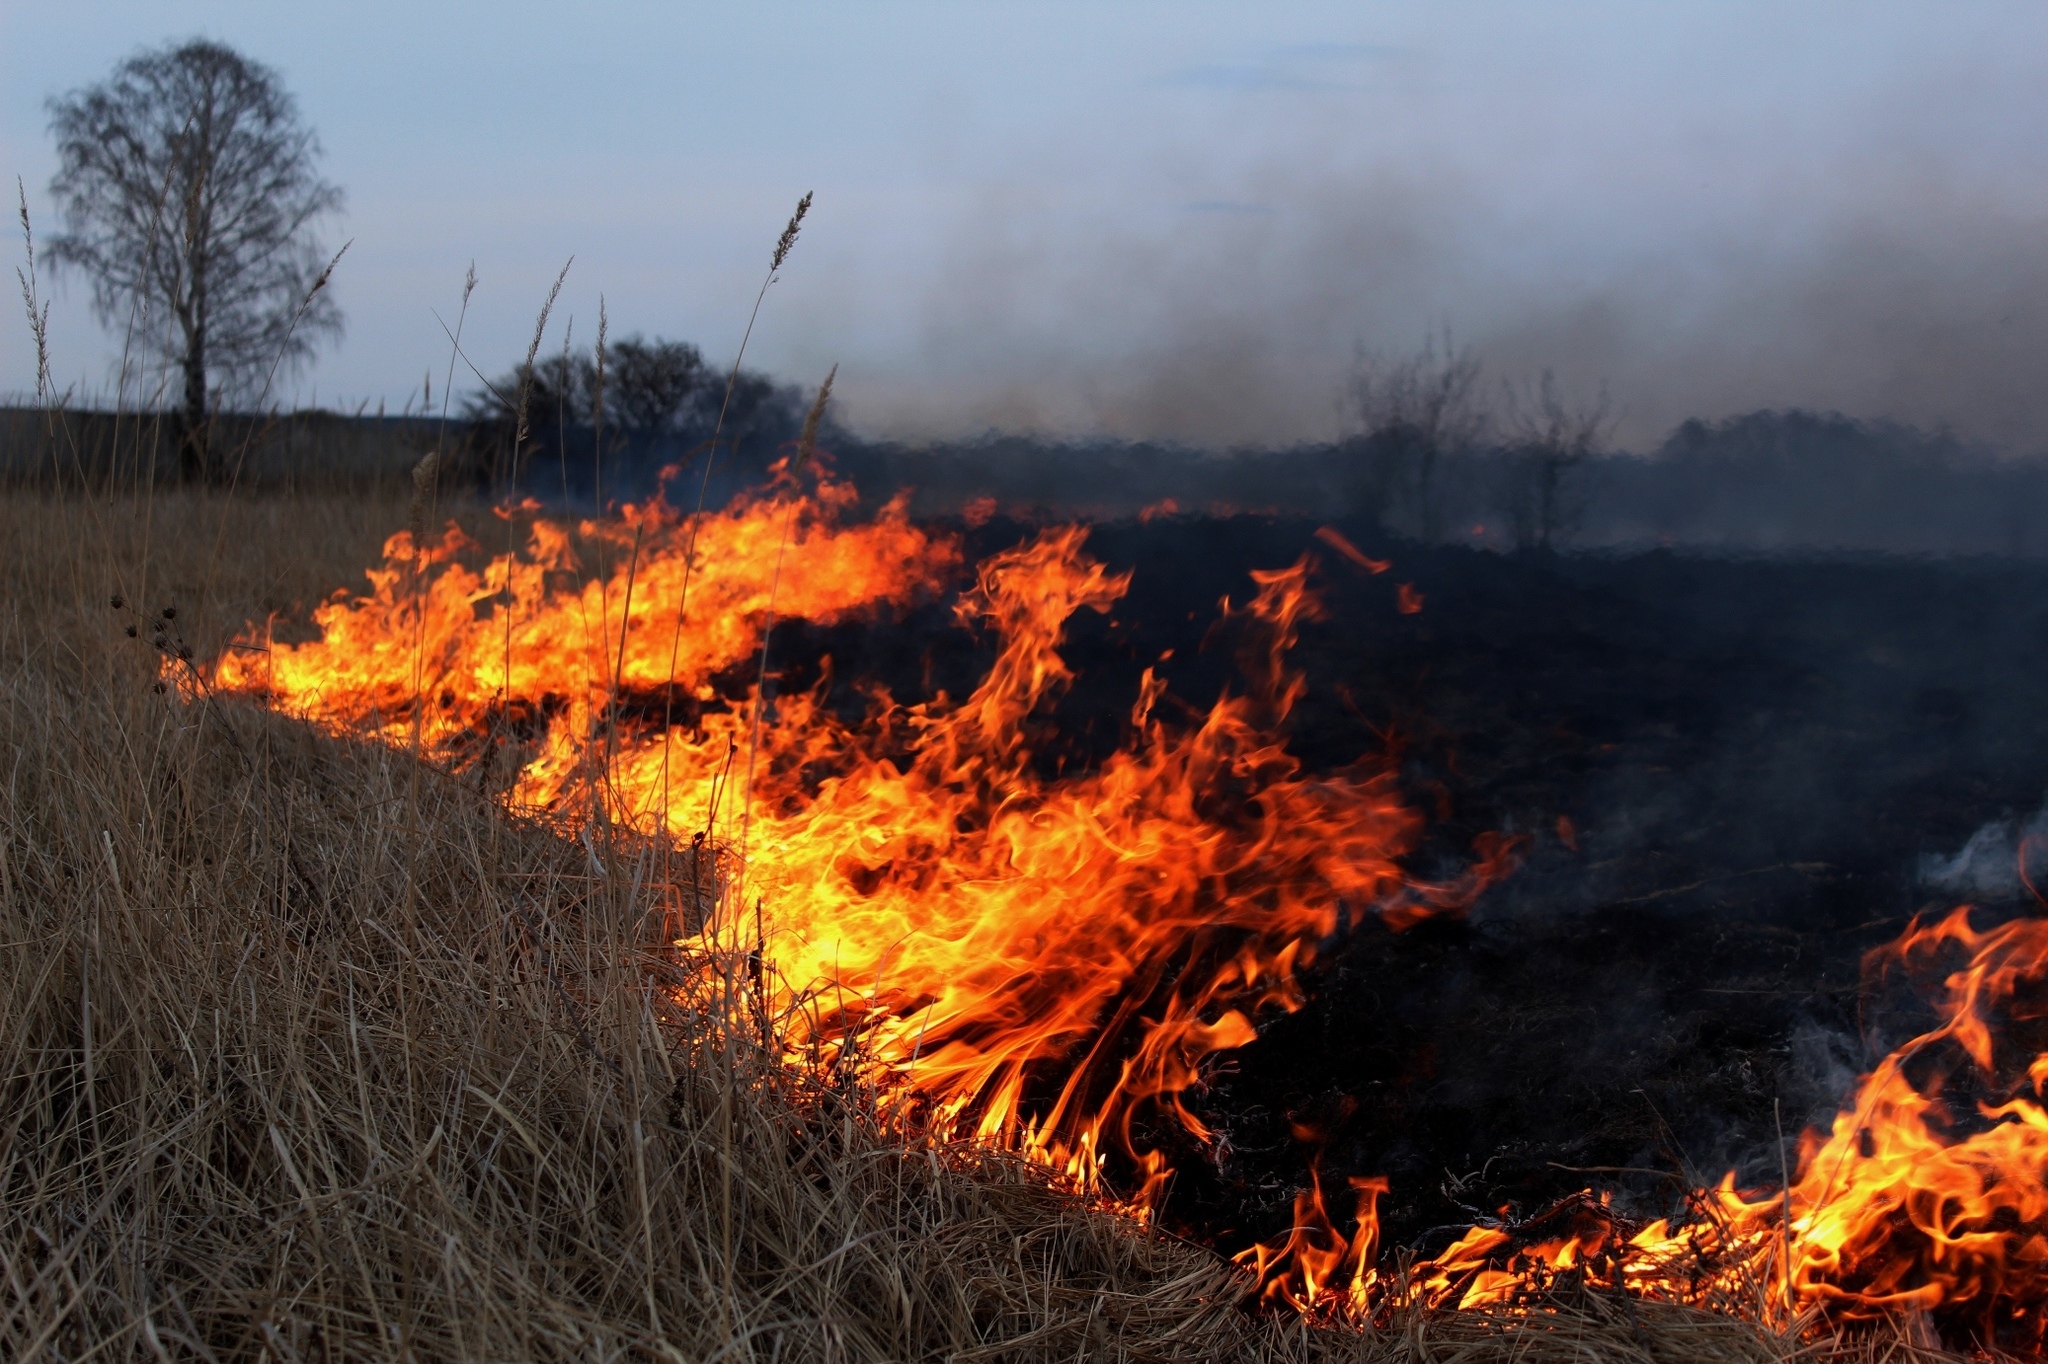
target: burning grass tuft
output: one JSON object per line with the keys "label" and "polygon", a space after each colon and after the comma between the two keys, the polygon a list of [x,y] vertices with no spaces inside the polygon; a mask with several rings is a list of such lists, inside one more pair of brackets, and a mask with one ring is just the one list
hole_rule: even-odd
{"label": "burning grass tuft", "polygon": [[[949,1359],[1772,1360],[1820,1355],[1731,1320],[1586,1290],[1533,1315],[1404,1313],[1369,1328],[1326,1328],[1247,1311],[1244,1281],[1206,1251],[1156,1235],[1059,1192],[1021,1162],[892,1132],[859,1088],[801,1080],[764,1053],[731,985],[746,957],[679,959],[652,930],[658,885],[640,849],[515,818],[485,790],[379,744],[340,741],[253,708],[156,687],[164,663],[214,655],[241,622],[304,607],[356,569],[409,510],[403,502],[162,500],[132,504],[20,498],[0,504],[0,753],[0,1354],[11,1359]],[[1904,1338],[1863,1341],[1848,1353],[1933,1358]],[[698,988],[664,990],[683,971]]]}

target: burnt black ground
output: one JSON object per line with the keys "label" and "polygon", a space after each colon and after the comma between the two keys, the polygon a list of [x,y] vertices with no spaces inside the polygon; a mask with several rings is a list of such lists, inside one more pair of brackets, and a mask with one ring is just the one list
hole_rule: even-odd
{"label": "burnt black ground", "polygon": [[[1480,831],[1525,836],[1524,864],[1459,919],[1394,934],[1370,924],[1323,952],[1308,1009],[1264,1022],[1259,1040],[1230,1058],[1201,1104],[1228,1140],[1221,1167],[1187,1163],[1165,1209],[1167,1223],[1228,1247],[1284,1229],[1309,1156],[1290,1126],[1322,1131],[1326,1175],[1387,1174],[1394,1190],[1381,1206],[1392,1243],[1434,1245],[1477,1215],[1527,1214],[1586,1184],[1617,1188],[1633,1207],[1652,1211],[1686,1178],[1713,1178],[1733,1164],[1757,1180],[1776,1180],[1775,1102],[1788,1139],[1809,1119],[1824,1120],[1866,1057],[1855,994],[1860,953],[1895,936],[1914,912],[1950,904],[1917,884],[1920,855],[1954,853],[1983,822],[2035,810],[2048,786],[2048,711],[2036,703],[2048,655],[2048,564],[2016,560],[1732,559],[1666,552],[1589,556],[1513,555],[1377,540],[1367,526],[1336,524],[1392,571],[1370,577],[1313,539],[1317,521],[1245,517],[1099,525],[1088,549],[1136,576],[1113,615],[1075,620],[1066,655],[1081,677],[1058,708],[1048,761],[1084,762],[1119,739],[1140,668],[1168,649],[1172,694],[1203,708],[1234,675],[1229,636],[1212,632],[1219,598],[1249,596],[1248,571],[1315,553],[1326,619],[1308,626],[1293,657],[1311,686],[1290,722],[1293,749],[1319,767],[1389,751],[1433,828],[1415,870],[1436,875],[1463,865]],[[796,623],[777,639],[787,687],[807,684],[828,651],[837,677],[877,676],[901,695],[971,689],[989,654],[936,604],[904,622],[823,630]],[[967,533],[968,562],[1026,532],[1000,521]],[[1395,610],[1398,583],[1423,593],[1419,615]]]}

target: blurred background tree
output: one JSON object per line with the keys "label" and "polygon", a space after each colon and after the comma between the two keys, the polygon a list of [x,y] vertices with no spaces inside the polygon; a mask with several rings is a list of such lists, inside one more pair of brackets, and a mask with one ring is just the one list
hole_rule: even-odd
{"label": "blurred background tree", "polygon": [[[717,461],[734,484],[719,484],[722,496],[765,476],[772,460],[798,434],[804,411],[803,394],[758,372],[711,366],[692,342],[632,334],[604,344],[601,386],[597,352],[565,349],[489,378],[465,399],[464,414],[493,465],[527,470],[532,489],[600,497],[599,462],[605,470],[602,487],[620,495],[643,495],[657,468],[669,463],[684,467],[717,447]],[[522,393],[526,402],[529,442],[508,465]]]}
{"label": "blurred background tree", "polygon": [[1604,389],[1592,402],[1574,402],[1563,395],[1552,371],[1545,369],[1534,385],[1504,385],[1508,435],[1503,451],[1503,481],[1497,498],[1506,511],[1516,547],[1550,552],[1571,535],[1584,515],[1586,490],[1577,481],[1586,462],[1603,454],[1614,423],[1611,403]]}
{"label": "blurred background tree", "polygon": [[1340,443],[1340,459],[1351,468],[1356,509],[1381,525],[1432,543],[1442,537],[1444,502],[1438,474],[1445,463],[1471,451],[1483,438],[1491,418],[1474,396],[1481,367],[1468,349],[1457,348],[1447,332],[1441,339],[1432,336],[1415,355],[1393,360],[1361,353],[1351,382],[1349,400],[1354,433]]}
{"label": "blurred background tree", "polygon": [[183,382],[178,418],[181,472],[195,481],[219,476],[208,435],[208,415],[224,401],[262,397],[271,375],[309,361],[317,342],[339,337],[343,316],[321,284],[326,254],[313,229],[342,206],[342,192],[317,174],[318,143],[276,72],[215,41],[195,40],[140,53],[119,64],[106,81],[49,101],[60,166],[50,185],[67,230],[51,243],[52,258],[89,276],[99,317],[154,349]]}
{"label": "blurred background tree", "polygon": [[696,345],[658,338],[648,342],[636,335],[623,338],[610,348],[609,405],[612,418],[627,432],[650,435],[674,431],[684,424],[692,407],[702,404],[720,386],[720,378],[708,370]]}

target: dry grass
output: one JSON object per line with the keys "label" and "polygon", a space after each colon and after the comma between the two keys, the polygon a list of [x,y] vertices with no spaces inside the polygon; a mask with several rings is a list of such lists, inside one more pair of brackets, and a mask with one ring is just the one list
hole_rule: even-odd
{"label": "dry grass", "polygon": [[1778,1360],[1790,1346],[1736,1323],[1592,1296],[1532,1325],[1478,1317],[1404,1318],[1375,1333],[1319,1330],[1242,1311],[1239,1286],[1211,1256],[1079,1206],[1007,1162],[900,1141],[851,1093],[806,1089],[755,1053],[746,1021],[678,1005],[662,985],[683,967],[649,941],[659,889],[630,852],[509,818],[481,792],[376,746],[339,743],[245,708],[186,703],[156,690],[151,620],[176,605],[167,634],[207,654],[244,620],[302,607],[356,576],[407,514],[403,502],[161,500],[155,507],[20,498],[0,502],[0,944],[0,1355],[10,1359],[967,1359]]}

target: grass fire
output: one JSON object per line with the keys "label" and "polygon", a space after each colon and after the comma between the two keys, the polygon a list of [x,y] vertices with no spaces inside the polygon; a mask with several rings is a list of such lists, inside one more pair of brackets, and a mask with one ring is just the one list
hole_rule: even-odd
{"label": "grass fire", "polygon": [[427,5],[371,23],[310,6],[233,42],[249,15],[123,53],[60,6],[9,17],[46,98],[0,103],[0,141],[44,162],[17,177],[23,343],[0,359],[0,1359],[31,1361],[1233,1362],[1237,1364],[1984,1364],[2048,1358],[2048,504],[2039,147],[2048,12],[1882,7],[1843,16],[1709,7],[1354,7],[904,6],[498,11],[483,29]]}
{"label": "grass fire", "polygon": [[[905,701],[867,689],[857,724],[839,718],[829,655],[809,691],[769,696],[774,614],[825,623],[941,595],[961,557],[957,543],[910,526],[895,506],[859,527],[832,522],[853,491],[831,483],[742,501],[698,524],[658,502],[573,526],[527,516],[520,549],[466,568],[459,528],[419,546],[404,532],[388,543],[370,595],[332,600],[316,614],[322,638],[293,646],[252,634],[192,682],[209,693],[257,695],[285,712],[486,771],[508,749],[509,801],[645,836],[679,941],[749,953],[749,1004],[791,1064],[861,1075],[891,1111],[941,1138],[966,1138],[1049,1165],[1072,1188],[1145,1213],[1172,1174],[1142,1131],[1163,1121],[1198,1146],[1212,1134],[1182,1103],[1210,1056],[1248,1041],[1262,1011],[1294,1009],[1317,943],[1365,913],[1399,923],[1461,906],[1500,866],[1504,844],[1457,882],[1421,885],[1400,871],[1418,824],[1381,765],[1308,777],[1276,731],[1300,684],[1285,662],[1300,617],[1314,610],[1309,559],[1249,578],[1247,600],[1221,608],[1257,656],[1247,686],[1180,727],[1159,718],[1168,683],[1147,667],[1130,702],[1129,740],[1084,770],[1049,773],[1040,710],[1071,675],[1058,650],[1071,615],[1114,610],[1130,581],[1086,556],[1084,527],[1054,527],[979,562],[949,605],[958,625],[994,635],[996,657],[970,695]],[[610,571],[582,574],[579,548]]]}
{"label": "grass fire", "polygon": [[[1430,818],[1404,779],[1399,740],[1314,763],[1290,751],[1291,718],[1313,689],[1292,654],[1338,591],[1398,619],[1410,595],[1335,526],[1304,526],[1295,555],[1212,602],[1189,654],[1224,659],[1214,695],[1178,697],[1172,647],[1143,656],[1105,734],[1073,742],[1071,632],[1092,616],[1100,654],[1143,571],[1094,558],[1086,525],[911,521],[899,500],[862,513],[855,489],[813,468],[699,515],[660,498],[567,520],[530,501],[427,528],[419,495],[358,590],[317,588],[309,619],[270,609],[196,651],[177,612],[116,604],[127,692],[96,697],[121,757],[53,723],[38,735],[51,773],[94,770],[65,743],[152,770],[94,798],[132,808],[85,840],[76,870],[102,884],[89,930],[37,920],[23,891],[38,862],[9,867],[18,934],[73,937],[66,972],[16,978],[17,1037],[70,1035],[69,1065],[16,1070],[25,1125],[79,1150],[60,1175],[104,1200],[110,1151],[131,1183],[182,1150],[181,1198],[210,1207],[265,1168],[303,1211],[241,1211],[327,1229],[287,1257],[325,1296],[287,1314],[316,1341],[378,1305],[381,1289],[332,1277],[398,1250],[336,1243],[354,1222],[322,1187],[421,1219],[535,1217],[502,1201],[537,1179],[561,1208],[598,1208],[604,1253],[641,1277],[610,1276],[661,1333],[704,1291],[738,1322],[761,1309],[763,1170],[820,1160],[893,1171],[889,1218],[1000,1171],[1013,1216],[1053,1209],[1124,1258],[1081,1273],[1128,1311],[1113,1348],[1133,1356],[1293,1350],[1266,1333],[1293,1317],[1313,1323],[1312,1352],[1492,1338],[1514,1352],[1619,1329],[1734,1357],[1952,1344],[2029,1352],[2044,1335],[2043,1043],[2035,1038],[2048,944],[2032,918],[1976,927],[1967,909],[1916,922],[1863,960],[1865,998],[1907,992],[1928,1016],[1795,1144],[1776,1182],[1729,1174],[1684,1185],[1661,1215],[1596,1180],[1535,1207],[1483,1211],[1433,1249],[1382,1223],[1385,1173],[1328,1173],[1316,1119],[1291,1120],[1307,1176],[1279,1233],[1261,1236],[1186,1191],[1246,1155],[1218,1082],[1276,1021],[1299,1013],[1369,924],[1379,945],[1464,916],[1532,852],[1530,835],[1485,828],[1419,874]],[[199,941],[217,958],[231,930],[243,945],[199,974],[220,983],[182,999],[165,972]],[[120,1263],[115,1246],[50,1239],[26,1264]],[[257,923],[205,925],[232,880],[260,890]],[[288,1093],[211,1090],[267,1053]],[[230,839],[197,878],[178,850],[221,820]],[[887,1353],[924,1331],[988,1330],[924,1320],[912,1289]],[[43,847],[45,814],[15,797],[16,847]],[[878,1215],[873,1192],[850,1196],[819,1168],[839,1218]],[[599,1331],[586,1288],[545,1329]],[[1022,1338],[1072,1341],[1075,1322],[1048,1306]],[[532,1251],[462,1270],[533,1275]],[[586,1096],[564,1109],[527,1110],[565,1080]],[[206,1277],[212,1292],[244,1293],[227,1258]],[[675,1282],[684,1243],[711,1280]],[[226,812],[200,786],[225,781],[244,803]],[[690,1142],[729,1153],[691,1176]],[[45,574],[79,551],[45,538]],[[959,690],[931,676],[946,648]],[[208,511],[248,535],[249,511]],[[171,1086],[126,1091],[167,1065]]]}

